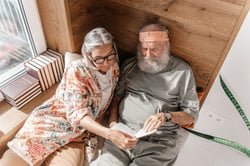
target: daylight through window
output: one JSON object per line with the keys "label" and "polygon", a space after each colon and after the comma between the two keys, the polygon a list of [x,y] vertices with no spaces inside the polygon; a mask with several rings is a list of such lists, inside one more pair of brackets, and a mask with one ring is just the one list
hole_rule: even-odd
{"label": "daylight through window", "polygon": [[24,70],[23,62],[34,56],[35,52],[34,45],[32,40],[29,34],[30,34],[29,29],[24,12],[21,0],[0,0],[0,85],[12,78],[16,76]]}

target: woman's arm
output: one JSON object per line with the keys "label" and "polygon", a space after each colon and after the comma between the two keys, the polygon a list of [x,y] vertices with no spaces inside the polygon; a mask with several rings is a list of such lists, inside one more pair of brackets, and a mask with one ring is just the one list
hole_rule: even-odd
{"label": "woman's arm", "polygon": [[103,126],[97,122],[92,118],[93,114],[89,105],[91,99],[92,101],[89,89],[93,89],[91,80],[88,75],[84,72],[77,66],[73,66],[67,69],[67,77],[63,80],[64,82],[63,90],[59,93],[63,94],[63,102],[65,106],[67,119],[71,124],[73,126],[77,126],[79,125],[90,132],[110,140],[120,148],[126,150],[137,142],[136,138],[128,135],[120,131],[107,128]]}

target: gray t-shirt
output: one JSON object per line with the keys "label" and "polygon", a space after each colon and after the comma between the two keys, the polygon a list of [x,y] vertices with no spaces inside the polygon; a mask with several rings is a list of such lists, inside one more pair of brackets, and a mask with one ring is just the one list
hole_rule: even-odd
{"label": "gray t-shirt", "polygon": [[[175,111],[184,111],[191,115],[195,120],[198,116],[199,108],[199,102],[196,91],[196,87],[194,78],[193,73],[189,65],[181,59],[177,57],[171,55],[169,63],[165,70],[156,74],[152,74],[141,71],[138,67],[136,58],[131,58],[126,61],[123,66],[121,72],[121,77],[118,83],[116,90],[116,95],[123,98],[120,104],[119,109],[119,115],[120,121],[136,131],[137,131],[143,127],[144,123],[149,116],[160,112]],[[159,128],[157,132],[159,134],[176,134],[177,130],[179,127],[178,125],[170,122],[167,122]]]}

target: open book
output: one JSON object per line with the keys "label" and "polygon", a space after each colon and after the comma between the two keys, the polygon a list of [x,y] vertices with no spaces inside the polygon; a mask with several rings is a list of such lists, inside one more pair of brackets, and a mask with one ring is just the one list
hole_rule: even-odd
{"label": "open book", "polygon": [[118,123],[112,127],[112,129],[117,130],[119,130],[132,136],[135,136],[137,138],[142,138],[142,137],[150,135],[156,132],[158,130],[156,129],[152,130],[152,131],[147,132],[146,133],[144,129],[142,129],[137,132],[133,130],[129,127],[126,125],[122,123]]}

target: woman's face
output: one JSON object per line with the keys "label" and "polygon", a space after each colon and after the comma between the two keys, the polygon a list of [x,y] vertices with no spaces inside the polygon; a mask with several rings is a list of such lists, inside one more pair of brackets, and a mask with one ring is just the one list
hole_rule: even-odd
{"label": "woman's face", "polygon": [[91,59],[96,66],[100,72],[105,73],[107,72],[116,61],[116,52],[114,48],[113,47],[112,43],[108,43],[110,44],[105,44],[101,46],[99,46],[92,50],[91,55]]}

